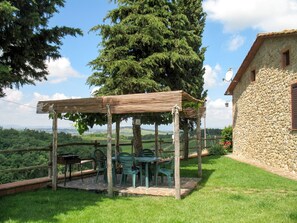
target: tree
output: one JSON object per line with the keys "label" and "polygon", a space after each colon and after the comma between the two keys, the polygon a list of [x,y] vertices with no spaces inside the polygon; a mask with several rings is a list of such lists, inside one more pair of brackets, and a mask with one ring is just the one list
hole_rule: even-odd
{"label": "tree", "polygon": [[[92,86],[101,86],[96,95],[113,95],[162,91],[171,90],[184,90],[198,98],[203,98],[206,94],[203,90],[203,70],[204,50],[200,50],[201,44],[201,35],[203,30],[205,18],[200,1],[180,0],[173,1],[165,0],[117,0],[118,7],[108,13],[105,19],[110,21],[108,24],[95,26],[92,30],[99,31],[102,38],[102,48],[97,58],[90,62],[90,66],[96,71],[89,78],[87,83]],[[134,134],[139,136],[140,126],[135,126]],[[141,139],[135,138],[137,147],[141,149]],[[170,117],[164,115],[163,121],[169,121]],[[197,13],[192,16],[191,13]]]}
{"label": "tree", "polygon": [[[173,78],[168,79],[169,83],[168,84],[172,90],[176,90],[181,89],[195,97],[202,99],[206,98],[207,92],[203,90],[204,78],[203,80],[204,70],[203,65],[205,49],[202,45],[202,36],[205,24],[205,19],[206,15],[203,11],[201,1],[193,0],[179,0],[173,9],[175,13],[172,19],[172,24],[174,35],[176,42],[180,44],[180,50],[178,53],[182,56],[180,56],[176,65],[173,70],[169,65],[167,73],[171,74]],[[189,147],[188,140],[188,128],[193,129],[194,121],[189,121],[181,118],[180,125],[184,132],[183,136],[184,138],[184,158],[187,159]]]}
{"label": "tree", "polygon": [[64,26],[60,27],[56,26],[52,28],[48,27],[49,19],[58,11],[58,7],[64,7],[64,0],[29,0],[25,1],[13,0],[1,0],[0,3],[0,53],[0,97],[4,97],[4,88],[10,88],[17,87],[27,84],[32,84],[36,81],[46,80],[48,73],[46,65],[46,60],[50,58],[55,59],[60,57],[59,49],[62,44],[61,40],[64,36],[69,35],[73,36],[82,35],[81,30]]}

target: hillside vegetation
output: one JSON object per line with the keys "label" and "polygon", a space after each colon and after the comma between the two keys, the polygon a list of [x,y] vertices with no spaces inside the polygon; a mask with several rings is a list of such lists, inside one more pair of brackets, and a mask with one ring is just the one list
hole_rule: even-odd
{"label": "hillside vegetation", "polygon": [[[15,171],[19,168],[42,165],[47,165],[49,162],[49,151],[18,152],[3,153],[2,150],[11,150],[35,148],[51,148],[52,138],[52,134],[44,131],[32,130],[28,129],[22,130],[0,128],[0,184],[12,182],[26,179],[30,179],[47,176],[49,172],[47,168],[22,171]],[[93,142],[97,140],[98,143],[105,145],[106,143],[106,133],[102,132],[82,135],[83,136],[76,135],[72,135],[68,133],[60,132],[58,135],[58,144]],[[68,146],[66,147],[58,148],[58,154],[62,154],[69,153],[79,155],[80,158],[89,158],[93,156],[94,146]],[[167,150],[172,150],[172,133],[170,133],[159,131],[159,138],[168,143],[163,145],[162,149]],[[143,140],[149,140],[153,142],[144,143],[144,147],[154,149],[154,130],[143,130],[142,135]],[[133,138],[131,128],[121,128],[120,143],[130,143]],[[131,152],[131,145],[126,146],[121,146],[121,151]],[[190,142],[190,146],[195,147],[196,143],[195,141]],[[59,172],[62,174],[63,166],[59,165]],[[210,130],[206,131],[216,133],[221,130]],[[106,150],[103,146],[102,151]],[[90,167],[86,166],[84,168],[92,168]],[[195,135],[195,131],[191,135]],[[6,171],[10,169],[14,171]],[[113,133],[113,139],[115,136]]]}

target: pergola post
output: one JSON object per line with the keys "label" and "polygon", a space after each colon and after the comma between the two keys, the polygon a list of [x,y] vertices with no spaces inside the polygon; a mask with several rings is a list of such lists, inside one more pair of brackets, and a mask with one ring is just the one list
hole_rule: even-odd
{"label": "pergola post", "polygon": [[158,143],[159,143],[158,136],[158,125],[156,121],[154,125],[155,125],[155,154],[157,158],[159,154],[159,150],[158,152],[159,148]]}
{"label": "pergola post", "polygon": [[174,129],[174,138],[175,156],[175,169],[174,173],[175,185],[175,198],[177,199],[181,199],[180,180],[180,145],[179,126],[179,115],[178,106],[174,106],[173,111]]}
{"label": "pergola post", "polygon": [[120,124],[121,120],[118,118],[116,121],[116,143],[115,141],[116,153],[115,153],[117,156],[117,153],[120,153],[120,146],[119,148],[120,140]]}
{"label": "pergola post", "polygon": [[58,136],[57,131],[57,124],[58,114],[53,110],[52,112],[53,116],[53,120],[52,127],[53,135],[52,152],[52,190],[56,190],[57,188],[57,181],[58,177],[57,166],[57,140]]}
{"label": "pergola post", "polygon": [[108,189],[108,196],[112,197],[113,195],[113,186],[112,169],[112,116],[109,105],[107,105],[107,115],[108,119],[107,132],[107,171]]}
{"label": "pergola post", "polygon": [[202,151],[201,146],[202,146],[201,139],[201,131],[200,127],[201,117],[199,110],[198,109],[197,115],[196,126],[196,130],[197,146],[198,148],[197,149],[198,165],[198,177],[201,178],[202,176],[202,162],[201,155]]}

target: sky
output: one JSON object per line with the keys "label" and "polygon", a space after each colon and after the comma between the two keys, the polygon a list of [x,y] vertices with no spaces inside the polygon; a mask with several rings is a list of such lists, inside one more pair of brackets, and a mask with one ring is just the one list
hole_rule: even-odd
{"label": "sky", "polygon": [[[203,37],[203,47],[207,48],[204,63],[205,70],[204,81],[204,87],[208,92],[206,107],[206,118],[205,122],[207,128],[222,128],[232,124],[232,97],[224,95],[229,83],[223,80],[228,69],[232,68],[234,76],[255,40],[258,33],[279,31],[297,28],[297,0],[203,0],[203,9],[207,14]],[[47,61],[49,74],[47,81],[38,82],[34,85],[26,85],[18,89],[5,89],[7,96],[0,99],[0,126],[5,128],[16,127],[24,128],[51,127],[52,123],[47,114],[36,114],[36,105],[39,100],[43,100],[90,97],[92,90],[86,83],[87,78],[94,72],[87,64],[97,57],[101,39],[98,33],[88,32],[91,28],[99,24],[103,24],[103,19],[109,11],[117,6],[108,0],[66,0],[64,8],[60,8],[59,13],[54,15],[50,21],[50,26],[67,26],[79,28],[84,32],[83,36],[63,38],[63,45],[60,50],[61,59]],[[59,120],[58,128],[73,128],[73,122]],[[201,128],[205,126],[203,120]],[[229,106],[224,106],[227,101]],[[124,126],[130,123],[123,123]]]}

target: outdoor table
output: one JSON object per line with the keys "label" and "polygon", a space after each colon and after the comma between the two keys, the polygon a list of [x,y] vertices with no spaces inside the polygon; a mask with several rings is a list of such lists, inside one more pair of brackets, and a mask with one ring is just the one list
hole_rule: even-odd
{"label": "outdoor table", "polygon": [[[151,163],[155,163],[156,167],[155,166],[155,171],[157,170],[157,162],[161,159],[158,157],[135,157],[135,161],[139,162],[140,163],[144,163],[145,165],[145,182],[147,189],[149,186],[149,177],[148,164]],[[157,177],[155,172],[155,181],[157,180]],[[140,166],[142,169],[141,165]]]}
{"label": "outdoor table", "polygon": [[[64,187],[66,184],[66,179],[67,165],[69,168],[69,181],[71,181],[71,169],[72,171],[71,165],[74,164],[81,164],[81,158],[80,160],[79,156],[70,154],[66,154],[58,156],[57,157],[57,163],[60,164],[65,165],[64,180]],[[81,169],[81,166],[80,167]]]}

